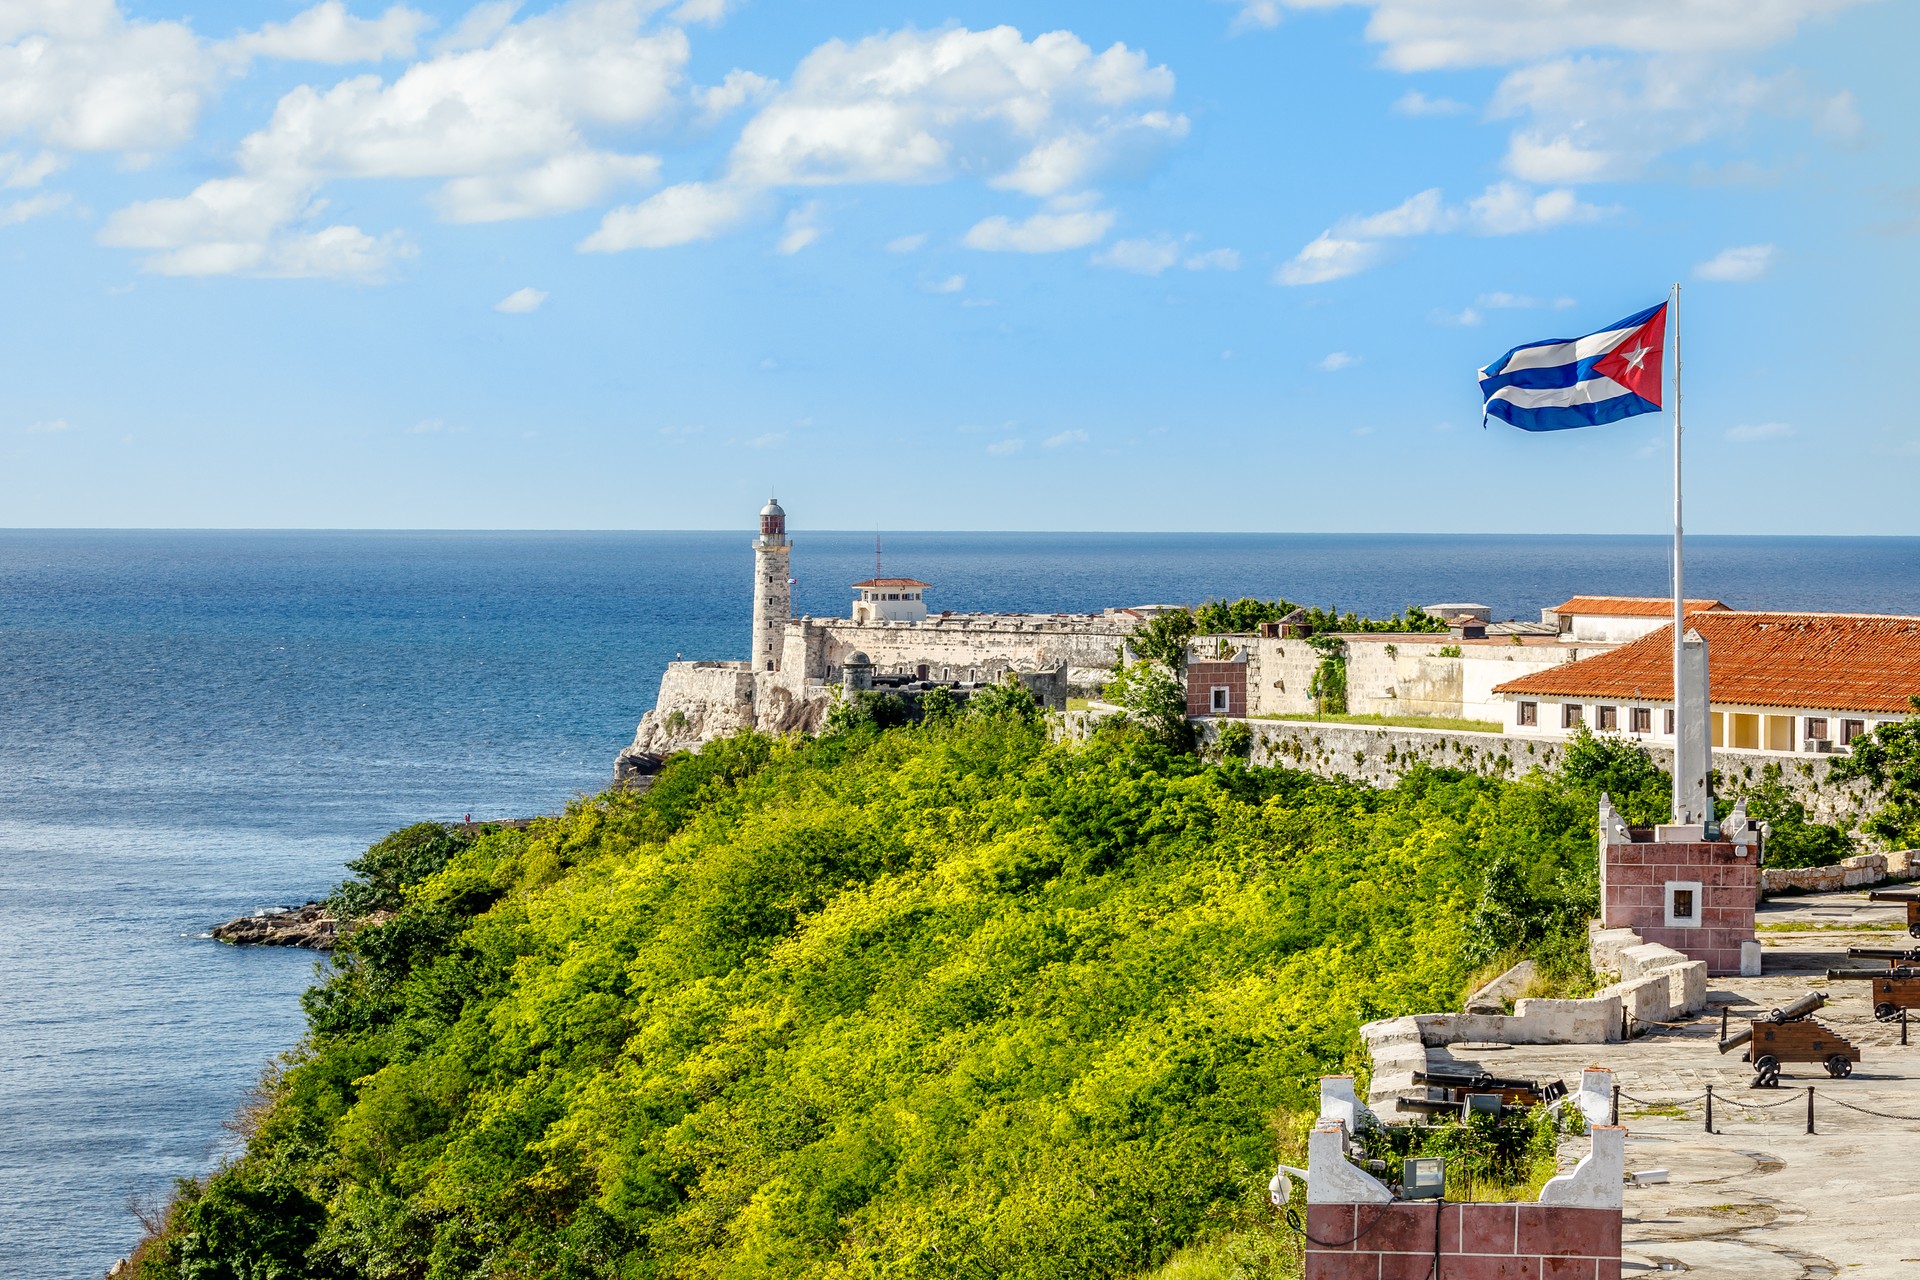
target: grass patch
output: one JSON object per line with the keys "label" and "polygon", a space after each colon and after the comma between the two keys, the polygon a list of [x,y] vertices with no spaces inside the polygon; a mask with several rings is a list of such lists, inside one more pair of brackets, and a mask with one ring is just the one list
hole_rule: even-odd
{"label": "grass patch", "polygon": [[1081,698],[1068,698],[1066,705],[1067,711],[1085,711],[1089,709],[1089,699],[1083,697]]}
{"label": "grass patch", "polygon": [[1659,1103],[1636,1109],[1628,1113],[1629,1118],[1667,1118],[1682,1119],[1686,1117],[1686,1111],[1675,1103]]}
{"label": "grass patch", "polygon": [[1381,727],[1401,727],[1487,733],[1503,733],[1503,726],[1495,722],[1482,720],[1428,716],[1391,716],[1344,714],[1315,715],[1311,714],[1287,715],[1270,713],[1254,717],[1268,720],[1333,723]]}

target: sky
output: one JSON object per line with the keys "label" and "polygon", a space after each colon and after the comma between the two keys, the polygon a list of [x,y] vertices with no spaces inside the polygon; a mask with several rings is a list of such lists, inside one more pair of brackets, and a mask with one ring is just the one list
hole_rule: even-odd
{"label": "sky", "polygon": [[1894,371],[1910,365],[1920,267],[1919,7],[1905,0],[1167,0],[1134,4],[961,0],[586,0],[465,5],[211,0],[0,0],[0,527],[744,528],[776,490],[796,532],[811,528],[1658,533],[1670,522],[1671,417],[1544,435],[1482,424],[1475,372],[1515,344],[1599,330],[1681,288],[1690,531],[1920,535],[1920,418]]}

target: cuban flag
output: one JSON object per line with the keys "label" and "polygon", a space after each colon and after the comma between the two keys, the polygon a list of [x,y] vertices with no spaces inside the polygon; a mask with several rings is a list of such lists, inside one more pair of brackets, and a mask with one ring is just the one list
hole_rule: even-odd
{"label": "cuban flag", "polygon": [[1665,323],[1668,304],[1664,302],[1594,333],[1574,339],[1554,339],[1517,346],[1479,372],[1484,402],[1484,413],[1526,431],[1550,431],[1597,425],[1660,410]]}

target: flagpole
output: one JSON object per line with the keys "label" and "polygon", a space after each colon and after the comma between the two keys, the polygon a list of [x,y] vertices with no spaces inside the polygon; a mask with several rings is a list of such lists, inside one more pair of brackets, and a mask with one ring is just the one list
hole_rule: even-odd
{"label": "flagpole", "polygon": [[1697,816],[1683,813],[1683,799],[1688,791],[1682,747],[1688,722],[1683,675],[1684,653],[1684,590],[1682,473],[1683,407],[1680,314],[1680,284],[1675,282],[1670,293],[1674,356],[1673,471],[1673,636],[1674,748],[1672,786],[1673,821],[1679,824]]}

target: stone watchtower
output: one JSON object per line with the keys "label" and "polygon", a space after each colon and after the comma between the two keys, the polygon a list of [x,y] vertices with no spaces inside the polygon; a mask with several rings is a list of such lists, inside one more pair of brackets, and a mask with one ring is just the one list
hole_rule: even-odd
{"label": "stone watchtower", "polygon": [[755,542],[755,590],[752,627],[752,644],[749,657],[751,668],[756,671],[778,671],[785,626],[791,615],[790,545],[786,534],[784,510],[772,496],[759,515],[759,534]]}

